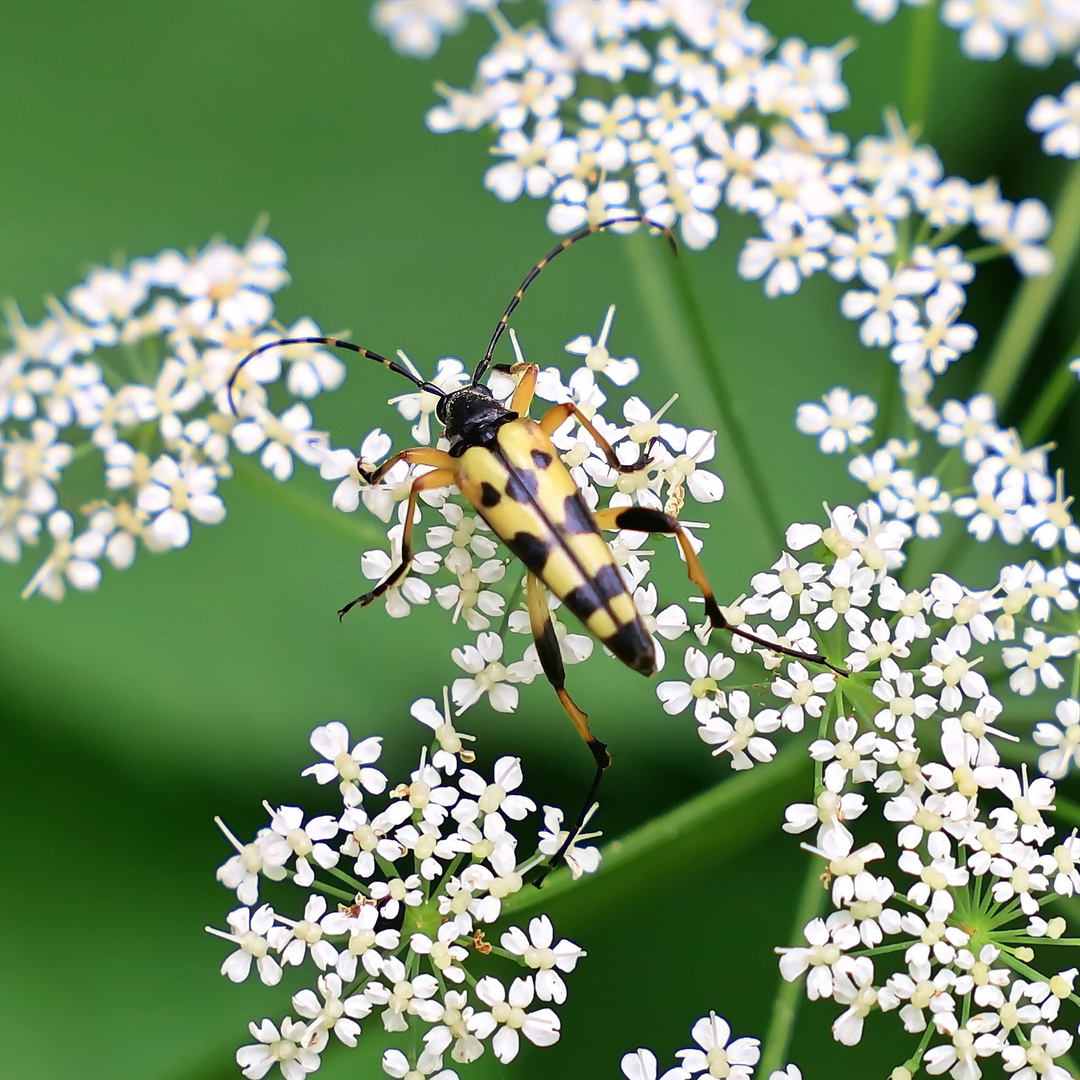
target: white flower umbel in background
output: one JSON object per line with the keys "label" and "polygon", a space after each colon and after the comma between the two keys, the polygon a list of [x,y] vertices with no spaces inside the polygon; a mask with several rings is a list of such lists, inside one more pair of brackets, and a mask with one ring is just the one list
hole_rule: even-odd
{"label": "white flower umbel in background", "polygon": [[[518,759],[501,757],[491,776],[457,765],[476,756],[462,751],[461,737],[431,699],[420,699],[412,711],[436,736],[408,780],[386,791],[386,779],[376,767],[382,741],[372,735],[353,744],[346,726],[337,721],[315,730],[310,744],[325,760],[304,771],[325,786],[337,780],[341,797],[336,814],[309,817],[300,807],[266,807],[271,819],[246,846],[223,829],[238,852],[219,868],[218,878],[237,893],[243,906],[227,914],[228,931],[206,928],[233,948],[220,969],[233,982],[243,982],[254,969],[267,987],[281,982],[283,968],[299,967],[315,984],[292,995],[290,1013],[278,1025],[267,1019],[250,1027],[256,1043],[239,1048],[235,1057],[245,1076],[258,1079],[276,1064],[289,1079],[315,1070],[330,1041],[355,1048],[366,1026],[377,1023],[392,1035],[413,1032],[407,1046],[425,1048],[411,1066],[401,1050],[390,1050],[390,1075],[411,1076],[441,1070],[444,1055],[463,1065],[491,1051],[503,1064],[514,1060],[526,1042],[543,1048],[559,1040],[561,1021],[556,1009],[567,1001],[568,979],[586,951],[556,934],[548,916],[533,917],[525,930],[502,915],[503,902],[525,888],[530,871],[548,860],[541,848],[549,834],[532,800],[518,791],[524,779]],[[489,972],[493,953],[520,966],[521,976],[507,983]],[[276,895],[253,910],[268,882],[276,884]]]}
{"label": "white flower umbel in background", "polygon": [[[268,405],[267,386],[280,380],[305,400],[341,384],[345,367],[326,350],[300,346],[259,357],[239,378],[241,419],[229,410],[223,387],[239,360],[255,346],[289,331],[272,324],[272,294],[288,282],[283,249],[258,231],[241,249],[216,239],[199,252],[165,251],[115,269],[96,268],[67,294],[66,305],[52,298],[42,322],[28,326],[15,304],[7,305],[7,333],[13,343],[0,362],[0,559],[16,563],[45,537],[52,545],[24,592],[62,600],[66,582],[83,591],[99,586],[104,561],[121,570],[133,565],[139,548],[158,553],[188,545],[194,529],[223,522],[227,510],[219,486],[233,475],[232,450],[259,455],[262,466],[281,482],[289,478],[295,461],[318,467],[324,458],[325,436],[312,429],[308,406],[298,402],[278,415]],[[90,499],[79,482],[69,483],[67,473],[88,455],[98,459],[105,483]],[[290,332],[317,335],[318,326],[303,319]]]}

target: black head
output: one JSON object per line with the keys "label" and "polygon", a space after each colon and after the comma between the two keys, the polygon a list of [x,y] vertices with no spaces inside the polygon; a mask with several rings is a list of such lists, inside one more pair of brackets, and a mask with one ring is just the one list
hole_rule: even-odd
{"label": "black head", "polygon": [[507,409],[494,398],[490,389],[485,385],[468,385],[447,394],[439,400],[436,406],[436,416],[445,426],[445,436],[450,443],[449,452],[452,456],[460,456],[470,446],[483,445],[491,441],[500,426],[515,418],[516,414]]}

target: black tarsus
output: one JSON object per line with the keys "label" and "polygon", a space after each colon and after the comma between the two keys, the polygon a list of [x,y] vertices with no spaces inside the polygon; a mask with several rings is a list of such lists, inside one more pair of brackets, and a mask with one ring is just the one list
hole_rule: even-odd
{"label": "black tarsus", "polygon": [[594,801],[606,766],[600,765],[598,760],[595,775],[581,810],[574,825],[570,830],[566,839],[555,854],[541,870],[533,883],[536,888],[540,888],[549,873],[558,866],[584,826],[586,819]]}

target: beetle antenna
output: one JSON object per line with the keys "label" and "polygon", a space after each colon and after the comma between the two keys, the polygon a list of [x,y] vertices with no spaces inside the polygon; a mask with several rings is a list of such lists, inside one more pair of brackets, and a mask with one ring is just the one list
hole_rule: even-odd
{"label": "beetle antenna", "polygon": [[668,240],[673,252],[677,254],[677,245],[670,228],[653,221],[643,215],[633,215],[624,217],[612,218],[584,228],[564,240],[554,248],[528,273],[497,324],[486,352],[472,377],[472,385],[477,385],[486,373],[491,363],[494,351],[498,342],[506,329],[510,317],[520,302],[525,291],[550,261],[574,244],[594,234],[617,224],[630,223],[643,223],[664,233]]}
{"label": "beetle antenna", "polygon": [[302,337],[300,338],[282,338],[265,344],[248,353],[234,368],[227,383],[227,396],[230,408],[235,416],[239,416],[233,392],[236,381],[242,369],[257,356],[271,349],[298,344],[314,344],[328,346],[357,353],[376,362],[405,377],[423,391],[442,397],[446,396],[445,392],[433,383],[427,382],[397,363],[375,352],[345,340],[327,337]]}

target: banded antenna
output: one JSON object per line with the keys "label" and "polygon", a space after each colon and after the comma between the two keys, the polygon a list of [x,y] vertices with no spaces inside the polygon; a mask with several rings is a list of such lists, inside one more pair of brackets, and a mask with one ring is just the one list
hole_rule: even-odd
{"label": "banded antenna", "polygon": [[505,331],[510,317],[517,307],[527,289],[543,270],[554,258],[573,245],[594,234],[618,224],[629,223],[643,223],[662,232],[667,238],[674,254],[679,252],[671,229],[652,220],[642,214],[609,219],[596,224],[588,226],[564,240],[539,261],[527,275],[511,300],[497,324],[486,352],[472,377],[472,384],[477,385],[490,367],[496,345]]}

